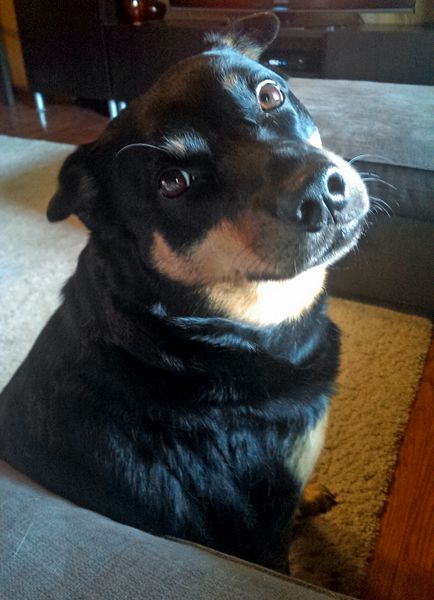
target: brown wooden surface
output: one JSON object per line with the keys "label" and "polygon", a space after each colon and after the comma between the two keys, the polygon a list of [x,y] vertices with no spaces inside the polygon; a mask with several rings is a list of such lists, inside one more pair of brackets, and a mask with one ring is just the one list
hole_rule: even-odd
{"label": "brown wooden surface", "polygon": [[[433,576],[434,552],[434,402],[433,394],[434,382],[434,341],[424,371],[417,398],[415,402],[401,448],[399,462],[390,494],[387,508],[383,516],[379,539],[369,571],[363,600],[432,600],[434,596]],[[107,118],[90,110],[65,103],[49,103],[47,107],[47,129],[42,128],[31,97],[21,97],[15,107],[0,106],[0,134],[74,144],[89,142],[96,138],[108,122]]]}
{"label": "brown wooden surface", "polygon": [[42,126],[31,95],[18,93],[16,106],[10,107],[0,104],[0,134],[35,139],[41,139],[64,143],[79,144],[92,141],[98,137],[108,122],[108,118],[94,111],[77,106],[65,100],[46,100],[46,112],[47,128]]}
{"label": "brown wooden surface", "polygon": [[434,398],[434,340],[425,366],[417,397],[412,410],[401,448],[398,464],[387,507],[382,519],[380,535],[372,562],[369,570],[366,588],[362,597],[366,600],[432,600],[434,596]]}

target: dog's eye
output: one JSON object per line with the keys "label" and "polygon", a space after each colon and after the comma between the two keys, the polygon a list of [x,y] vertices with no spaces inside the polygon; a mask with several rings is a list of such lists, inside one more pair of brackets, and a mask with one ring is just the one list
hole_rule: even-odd
{"label": "dog's eye", "polygon": [[261,107],[263,111],[267,112],[279,107],[283,104],[285,97],[283,93],[274,81],[270,80],[265,80],[258,85],[256,89],[256,94],[258,102]]}
{"label": "dog's eye", "polygon": [[171,169],[166,171],[160,176],[159,183],[159,188],[163,196],[167,198],[176,198],[184,194],[191,185],[192,180],[192,176],[184,170],[178,169]]}

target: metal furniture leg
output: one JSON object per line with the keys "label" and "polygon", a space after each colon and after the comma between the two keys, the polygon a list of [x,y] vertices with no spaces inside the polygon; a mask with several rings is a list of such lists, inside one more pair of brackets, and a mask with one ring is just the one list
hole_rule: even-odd
{"label": "metal furniture leg", "polygon": [[108,106],[110,119],[113,119],[117,117],[119,113],[118,105],[116,101],[112,99],[108,101]]}
{"label": "metal furniture leg", "polygon": [[45,102],[43,96],[40,92],[35,92],[34,95],[36,107],[39,112],[45,112]]}
{"label": "metal furniture leg", "polygon": [[45,102],[42,93],[38,92],[35,92],[34,95],[36,107],[41,125],[43,129],[47,129],[47,122],[45,110]]}

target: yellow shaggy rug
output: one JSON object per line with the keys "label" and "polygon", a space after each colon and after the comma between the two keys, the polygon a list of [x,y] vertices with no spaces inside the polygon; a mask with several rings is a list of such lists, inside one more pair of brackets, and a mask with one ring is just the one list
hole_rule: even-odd
{"label": "yellow shaggy rug", "polygon": [[[358,596],[378,532],[379,522],[396,461],[399,444],[417,388],[430,337],[431,326],[429,320],[377,307],[332,298],[330,302],[330,313],[343,332],[343,355],[337,395],[332,401],[326,445],[317,469],[319,479],[336,494],[338,504],[328,514],[309,520],[301,527],[291,552],[292,576],[353,596]],[[64,145],[0,136],[0,389],[5,385],[26,354],[40,330],[58,303],[61,286],[74,269],[77,257],[86,240],[86,232],[68,221],[51,226],[45,219],[46,205],[55,189],[58,167],[73,147]]]}

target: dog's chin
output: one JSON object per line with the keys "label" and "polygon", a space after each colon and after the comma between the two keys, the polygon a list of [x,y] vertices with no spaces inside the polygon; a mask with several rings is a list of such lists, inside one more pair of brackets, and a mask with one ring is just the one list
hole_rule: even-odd
{"label": "dog's chin", "polygon": [[[317,246],[309,244],[309,251],[301,252],[296,258],[285,256],[277,260],[272,261],[268,257],[268,262],[275,265],[265,272],[250,272],[246,275],[246,279],[252,282],[279,281],[292,279],[313,268],[322,266],[326,267],[333,264],[342,258],[352,250],[357,244],[363,231],[364,219],[354,219],[354,220],[338,228],[334,227],[328,236],[323,235],[319,236]],[[326,242],[323,237],[329,237]]]}
{"label": "dog's chin", "polygon": [[354,219],[354,220],[336,229],[332,243],[327,247],[319,251],[313,266],[321,264],[328,266],[333,264],[342,258],[355,248],[362,234],[365,221],[362,219]]}

